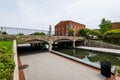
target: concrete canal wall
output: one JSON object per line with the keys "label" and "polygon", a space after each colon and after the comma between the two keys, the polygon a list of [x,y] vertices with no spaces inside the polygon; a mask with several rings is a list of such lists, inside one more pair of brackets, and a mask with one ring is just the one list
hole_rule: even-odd
{"label": "concrete canal wall", "polygon": [[120,49],[120,46],[115,45],[111,44],[98,41],[90,40],[86,40],[84,43],[85,46],[94,47],[107,48],[116,49]]}

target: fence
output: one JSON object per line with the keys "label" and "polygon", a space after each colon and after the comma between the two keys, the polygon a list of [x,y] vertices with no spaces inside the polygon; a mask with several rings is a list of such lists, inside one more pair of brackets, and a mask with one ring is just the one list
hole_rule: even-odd
{"label": "fence", "polygon": [[[21,33],[25,35],[29,35],[34,33],[37,32],[42,32],[46,34],[47,35],[49,35],[50,32],[48,30],[44,30],[30,29],[20,28],[6,27],[0,27],[0,34],[6,34],[7,32],[7,35],[17,35]],[[54,31],[50,31],[52,32],[52,35],[54,35]]]}

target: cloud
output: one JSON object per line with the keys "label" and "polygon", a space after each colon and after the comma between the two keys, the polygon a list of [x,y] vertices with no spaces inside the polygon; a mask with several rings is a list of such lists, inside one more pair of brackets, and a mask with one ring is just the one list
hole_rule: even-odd
{"label": "cloud", "polygon": [[59,21],[64,20],[71,20],[85,24],[88,28],[98,28],[98,24],[99,25],[102,18],[104,17],[107,19],[112,20],[112,22],[116,21],[120,21],[120,10],[119,5],[120,1],[118,0],[14,0],[8,1],[10,0],[3,0],[5,1],[0,1],[0,25],[3,26],[3,25],[5,26],[22,27],[28,28],[43,29],[48,30],[48,28],[50,24],[54,27]]}

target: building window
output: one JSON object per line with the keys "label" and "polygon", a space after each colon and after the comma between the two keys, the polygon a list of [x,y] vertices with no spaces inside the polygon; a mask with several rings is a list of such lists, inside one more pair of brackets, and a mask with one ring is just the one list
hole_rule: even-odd
{"label": "building window", "polygon": [[62,32],[64,30],[64,26],[62,26]]}
{"label": "building window", "polygon": [[69,27],[69,25],[66,25],[66,31]]}
{"label": "building window", "polygon": [[74,26],[75,31],[76,30],[76,26]]}
{"label": "building window", "polygon": [[72,24],[69,24],[69,28],[72,28]]}

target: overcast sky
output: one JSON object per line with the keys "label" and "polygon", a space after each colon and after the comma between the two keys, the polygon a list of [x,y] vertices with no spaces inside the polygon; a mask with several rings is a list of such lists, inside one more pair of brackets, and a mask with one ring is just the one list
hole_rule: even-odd
{"label": "overcast sky", "polygon": [[37,29],[44,30],[48,30],[50,24],[51,26],[52,24],[52,28],[59,22],[65,20],[72,20],[86,25],[87,28],[94,29],[99,28],[99,26],[98,26],[100,23],[102,18],[104,18],[113,22],[120,22],[120,0],[0,0],[0,26],[15,27],[24,28]]}

